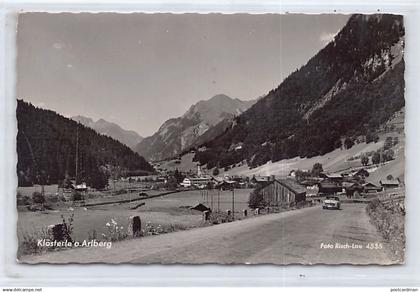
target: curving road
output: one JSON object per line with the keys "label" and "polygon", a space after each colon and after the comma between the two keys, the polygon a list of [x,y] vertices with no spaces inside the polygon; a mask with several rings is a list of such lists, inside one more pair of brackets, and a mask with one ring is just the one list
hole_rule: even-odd
{"label": "curving road", "polygon": [[[322,210],[320,206],[280,213],[261,216],[225,224],[126,241],[114,243],[111,249],[99,248],[81,248],[22,258],[20,262],[33,263],[69,263],[90,263],[94,262],[119,263],[129,262],[134,263],[217,263],[230,264],[234,263],[313,264],[319,263],[336,264],[346,263],[351,264],[395,264],[388,255],[387,246],[375,229],[370,223],[363,204],[343,204],[342,210]],[[376,249],[369,249],[365,246],[369,243],[376,244]]]}

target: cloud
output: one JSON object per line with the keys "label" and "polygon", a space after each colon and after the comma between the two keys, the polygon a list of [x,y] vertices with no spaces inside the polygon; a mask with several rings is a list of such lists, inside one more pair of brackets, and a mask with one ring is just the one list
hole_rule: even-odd
{"label": "cloud", "polygon": [[58,50],[62,49],[65,45],[65,44],[61,42],[57,42],[53,44],[53,48]]}
{"label": "cloud", "polygon": [[319,38],[320,41],[325,45],[332,41],[337,34],[338,32],[339,31],[335,32],[324,32],[326,31],[322,32]]}
{"label": "cloud", "polygon": [[67,64],[66,67],[69,68],[73,68],[73,65],[71,64]]}
{"label": "cloud", "polygon": [[52,47],[57,50],[66,49],[72,49],[72,45],[71,43],[67,43],[59,41],[60,42],[56,42],[52,44]]}

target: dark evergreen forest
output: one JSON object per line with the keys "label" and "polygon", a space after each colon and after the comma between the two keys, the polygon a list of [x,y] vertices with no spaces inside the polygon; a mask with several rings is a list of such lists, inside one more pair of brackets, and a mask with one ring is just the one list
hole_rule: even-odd
{"label": "dark evergreen forest", "polygon": [[[142,157],[123,144],[107,136],[99,134],[93,130],[60,115],[50,110],[41,109],[18,99],[17,106],[17,120],[18,124],[17,145],[17,151],[18,157],[17,170],[19,186],[29,186],[33,184],[50,184],[61,183],[64,178],[75,178],[76,166],[76,151],[78,155],[77,164],[79,182],[83,181],[94,187],[100,188],[105,186],[109,177],[117,169],[119,174],[144,175],[155,171],[153,167]],[[78,151],[75,150],[78,144]]]}

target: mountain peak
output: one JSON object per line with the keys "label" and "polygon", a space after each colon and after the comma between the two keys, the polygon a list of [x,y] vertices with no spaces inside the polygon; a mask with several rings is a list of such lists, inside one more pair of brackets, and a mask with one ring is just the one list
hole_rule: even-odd
{"label": "mountain peak", "polygon": [[[240,114],[246,110],[256,102],[254,101],[243,101],[239,99],[234,99],[224,94],[217,94],[209,99],[200,101],[191,106],[184,115],[178,118],[172,118],[166,121],[153,136],[145,138],[136,148],[137,151],[148,158],[154,160],[158,160],[176,155],[188,147],[194,144],[196,140],[218,124],[227,119],[231,119]],[[221,132],[216,130],[212,132]]]}
{"label": "mountain peak", "polygon": [[243,112],[251,106],[256,101],[243,101],[236,98],[234,99],[224,94],[218,94],[207,100],[202,100],[191,106],[189,110],[182,117],[192,119],[197,118],[197,114],[201,120],[209,125],[213,126],[215,125],[226,117],[226,115],[236,116]]}
{"label": "mountain peak", "polygon": [[93,119],[78,115],[80,116],[75,116],[71,118],[71,119],[76,121],[92,129],[101,134],[106,135],[126,145],[131,148],[138,144],[143,138],[138,134],[134,131],[130,130],[126,130],[119,126],[118,124],[107,121],[105,119],[101,118],[94,122]]}
{"label": "mountain peak", "polygon": [[217,100],[234,100],[234,99],[224,94],[218,94],[214,96],[209,99],[208,101]]}

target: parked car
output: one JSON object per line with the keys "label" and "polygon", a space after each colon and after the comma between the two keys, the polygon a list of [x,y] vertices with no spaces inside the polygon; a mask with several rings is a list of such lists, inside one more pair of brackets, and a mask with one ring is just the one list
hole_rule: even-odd
{"label": "parked car", "polygon": [[327,196],[325,200],[323,201],[322,208],[325,209],[335,209],[339,210],[341,206],[340,201],[340,199],[336,196]]}

